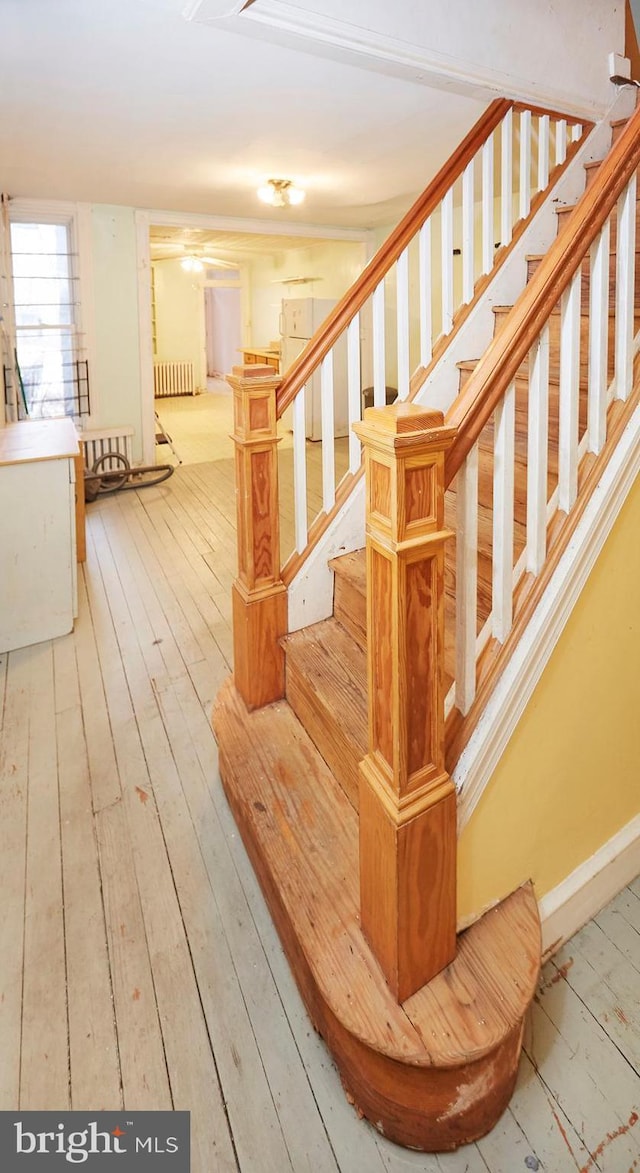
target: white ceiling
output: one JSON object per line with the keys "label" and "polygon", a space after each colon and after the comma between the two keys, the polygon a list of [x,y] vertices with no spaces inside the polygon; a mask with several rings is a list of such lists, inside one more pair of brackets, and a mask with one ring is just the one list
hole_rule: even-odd
{"label": "white ceiling", "polygon": [[[398,219],[484,109],[487,101],[449,92],[443,106],[442,92],[410,79],[362,67],[274,42],[254,21],[250,36],[217,22],[201,23],[193,0],[2,0],[0,8],[0,188],[12,196],[75,200],[324,225],[368,227]],[[293,178],[307,189],[307,202],[298,209],[267,209],[256,201],[255,188],[269,176]],[[216,8],[234,9],[234,0],[208,0],[210,15]],[[184,19],[189,2],[196,19]]]}

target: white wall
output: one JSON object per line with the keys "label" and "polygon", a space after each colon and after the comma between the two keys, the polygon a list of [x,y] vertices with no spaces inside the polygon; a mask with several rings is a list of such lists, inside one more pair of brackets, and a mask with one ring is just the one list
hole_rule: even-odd
{"label": "white wall", "polygon": [[[311,297],[337,299],[342,296],[357,277],[366,263],[366,248],[365,244],[337,241],[319,241],[318,244],[305,248],[280,250],[267,257],[258,257],[248,265],[248,277],[250,285],[250,343],[255,346],[261,346],[279,338],[279,315],[283,298]],[[304,284],[284,284],[286,277],[316,278]]]}
{"label": "white wall", "polygon": [[157,361],[193,361],[196,385],[202,389],[206,388],[206,364],[204,318],[204,286],[202,274],[184,271],[178,258],[154,262],[156,313],[157,353]]}
{"label": "white wall", "polygon": [[134,429],[134,460],[141,456],[141,419],[138,306],[134,209],[94,204],[91,209],[91,265],[93,290],[94,352],[90,367],[92,400],[97,409],[92,427],[113,427],[130,424]]}
{"label": "white wall", "polygon": [[[363,65],[394,75],[411,76],[422,83],[489,96],[495,93],[554,106],[559,102],[565,113],[594,110],[604,111],[612,96],[607,67],[607,53],[624,49],[624,0],[562,0],[562,4],[546,0],[448,0],[405,0],[401,11],[387,0],[348,0],[346,13],[344,0],[293,0],[287,7],[286,26],[279,20],[280,30],[299,31],[327,54],[355,61],[360,57]],[[257,0],[250,13],[269,24],[269,11]]]}

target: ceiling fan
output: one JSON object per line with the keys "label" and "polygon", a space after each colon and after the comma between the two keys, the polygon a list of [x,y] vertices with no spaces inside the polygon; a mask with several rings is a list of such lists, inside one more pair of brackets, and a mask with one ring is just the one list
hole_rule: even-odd
{"label": "ceiling fan", "polygon": [[172,240],[163,240],[156,238],[151,242],[152,248],[162,249],[163,252],[169,252],[173,255],[158,256],[156,261],[180,259],[181,266],[188,272],[202,272],[205,266],[214,268],[235,270],[239,269],[237,263],[217,257],[206,255],[204,246],[191,246]]}
{"label": "ceiling fan", "polygon": [[180,262],[182,268],[189,272],[202,272],[205,266],[224,269],[238,269],[237,265],[219,258],[210,257],[202,254],[199,250],[189,250]]}

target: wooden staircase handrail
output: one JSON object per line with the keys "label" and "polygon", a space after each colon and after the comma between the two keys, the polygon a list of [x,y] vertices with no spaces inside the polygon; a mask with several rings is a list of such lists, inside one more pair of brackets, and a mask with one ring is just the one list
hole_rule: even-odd
{"label": "wooden staircase handrail", "polygon": [[332,310],[321,329],[308,344],[282,380],[277,393],[277,413],[279,418],[292,403],[296,395],[335,343],[413,238],[415,234],[440,203],[446,193],[492,132],[500,123],[510,108],[521,108],[508,99],[496,99],[490,105],[397,226],[362,272],[357,280]]}
{"label": "wooden staircase handrail", "polygon": [[446,416],[446,425],[457,428],[457,437],[447,455],[445,465],[445,484],[449,486],[503,397],[534,342],[584,259],[623,190],[640,164],[640,107],[638,107],[604,161],[593,182],[578,201],[575,211],[559,234],[502,326],[479,361],[464,390],[453,403]]}

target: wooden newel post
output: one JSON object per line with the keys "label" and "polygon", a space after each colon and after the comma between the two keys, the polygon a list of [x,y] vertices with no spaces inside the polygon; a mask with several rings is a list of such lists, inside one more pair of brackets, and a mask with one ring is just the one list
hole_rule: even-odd
{"label": "wooden newel post", "polygon": [[456,433],[444,427],[442,413],[403,403],[365,410],[364,422],[354,428],[365,445],[367,513],[367,625],[369,713],[369,751],[360,765],[360,879],[362,928],[398,1001],[403,1002],[453,959],[456,946],[456,791],[444,767],[444,543],[451,533],[444,529],[444,455]]}
{"label": "wooden newel post", "polygon": [[234,682],[249,709],[259,708],[284,696],[284,654],[278,641],[287,632],[287,594],[280,576],[276,394],[280,380],[269,367],[257,366],[235,367],[228,379],[234,393],[234,430],[236,477],[238,576],[232,587],[233,610]]}

